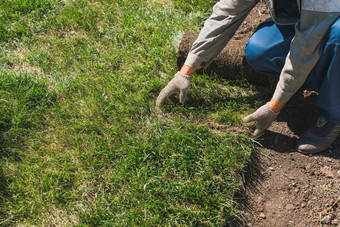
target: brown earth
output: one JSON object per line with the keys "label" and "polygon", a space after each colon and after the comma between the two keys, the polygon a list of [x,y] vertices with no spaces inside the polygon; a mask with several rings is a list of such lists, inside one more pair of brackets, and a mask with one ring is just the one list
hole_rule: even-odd
{"label": "brown earth", "polygon": [[305,155],[298,153],[295,149],[296,140],[301,133],[318,115],[317,107],[313,104],[312,100],[316,93],[305,91],[295,95],[292,99],[282,111],[278,118],[264,135],[258,140],[259,145],[253,155],[252,159],[245,177],[245,184],[242,191],[238,196],[240,199],[240,207],[244,214],[237,226],[336,226],[340,227],[340,139],[338,139],[330,149],[317,155]]}
{"label": "brown earth", "polygon": [[[289,102],[281,112],[278,118],[261,138],[257,140],[258,145],[244,176],[245,181],[244,187],[237,196],[243,215],[234,226],[258,226],[262,227],[283,226],[340,226],[340,138],[336,141],[331,148],[324,152],[316,155],[304,155],[297,152],[294,147],[299,136],[318,115],[318,110],[312,100],[318,94],[315,92],[299,91]],[[207,70],[227,79],[246,79],[257,84],[268,86],[273,82],[253,71],[244,60],[244,54],[243,49],[249,37],[254,31],[260,22],[268,18],[268,12],[259,4],[251,13],[230,42]],[[197,35],[189,31],[183,38],[177,54],[177,65],[181,67],[191,46]]]}

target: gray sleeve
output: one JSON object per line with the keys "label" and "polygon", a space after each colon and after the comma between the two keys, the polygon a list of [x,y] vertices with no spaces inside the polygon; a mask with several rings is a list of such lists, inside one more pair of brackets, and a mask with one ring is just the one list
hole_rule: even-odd
{"label": "gray sleeve", "polygon": [[206,68],[225,46],[232,37],[238,28],[244,20],[249,13],[252,8],[257,4],[259,0],[221,0],[214,6],[212,15],[206,20],[204,26],[201,31],[196,41],[194,42],[192,47],[185,62],[185,65],[190,66],[194,68]]}
{"label": "gray sleeve", "polygon": [[323,50],[324,38],[328,30],[332,24],[340,15],[339,13],[314,12],[312,11],[302,10],[300,20],[295,27],[296,34],[291,43],[289,52],[286,58],[285,64],[281,72],[279,81],[273,96],[273,98],[280,102],[287,102],[303,84],[309,74],[317,63]]}

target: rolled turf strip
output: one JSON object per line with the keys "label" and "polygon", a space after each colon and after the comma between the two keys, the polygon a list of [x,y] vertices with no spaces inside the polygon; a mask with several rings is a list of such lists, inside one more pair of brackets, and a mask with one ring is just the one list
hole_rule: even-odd
{"label": "rolled turf strip", "polygon": [[[246,44],[246,39],[238,40],[233,40],[232,38],[221,52],[214,60],[206,70],[200,70],[196,73],[202,73],[204,72],[210,74],[214,73],[218,76],[224,79],[233,80],[246,80],[254,84],[264,86],[271,86],[274,81],[270,78],[257,72],[250,67],[245,58],[244,48]],[[183,36],[179,45],[177,52],[177,66],[179,70],[182,67],[185,61],[189,51],[194,41],[197,39],[198,35],[191,31],[187,31]]]}

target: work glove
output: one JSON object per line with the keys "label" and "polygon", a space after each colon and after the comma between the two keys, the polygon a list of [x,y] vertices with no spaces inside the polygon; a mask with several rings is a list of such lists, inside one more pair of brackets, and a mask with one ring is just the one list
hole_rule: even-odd
{"label": "work glove", "polygon": [[272,111],[269,107],[269,102],[259,108],[258,110],[244,118],[243,117],[243,122],[248,123],[248,122],[257,121],[257,125],[253,134],[254,137],[257,137],[261,135],[265,130],[269,128],[273,121],[275,120],[279,113],[276,113]]}
{"label": "work glove", "polygon": [[167,85],[165,88],[163,88],[158,97],[156,102],[156,106],[161,106],[168,97],[177,92],[180,92],[179,100],[182,104],[186,101],[187,97],[187,94],[190,87],[191,81],[191,76],[184,75],[183,73],[179,72],[177,72],[174,77]]}

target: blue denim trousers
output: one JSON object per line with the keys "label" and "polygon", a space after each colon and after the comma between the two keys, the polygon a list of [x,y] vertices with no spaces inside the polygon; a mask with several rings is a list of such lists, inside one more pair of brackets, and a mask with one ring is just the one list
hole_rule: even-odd
{"label": "blue denim trousers", "polygon": [[[302,88],[311,89],[318,89],[319,93],[315,101],[321,110],[321,115],[323,116],[329,121],[333,123],[340,123],[340,18],[338,18],[329,29],[324,40],[324,46],[322,54],[317,64],[308,76]],[[281,26],[277,25],[272,21],[266,21],[261,24],[249,40],[245,48],[246,58],[249,64],[257,71],[266,75],[278,78],[285,62],[285,60],[290,48],[290,43],[293,38],[295,33],[294,26]]]}

